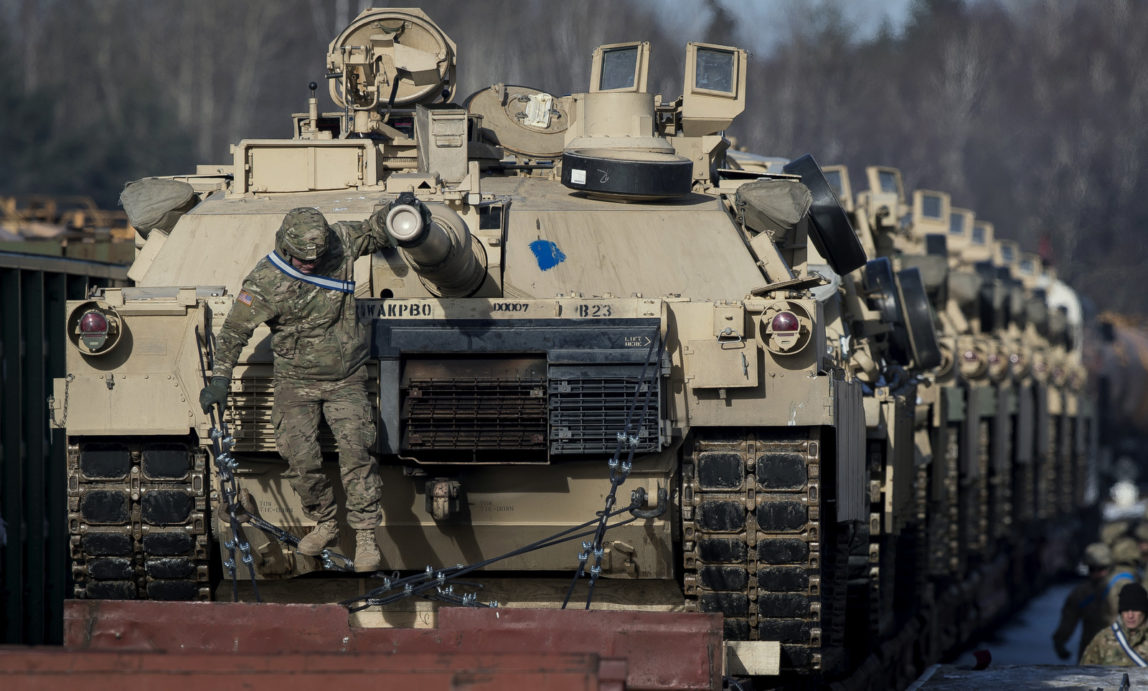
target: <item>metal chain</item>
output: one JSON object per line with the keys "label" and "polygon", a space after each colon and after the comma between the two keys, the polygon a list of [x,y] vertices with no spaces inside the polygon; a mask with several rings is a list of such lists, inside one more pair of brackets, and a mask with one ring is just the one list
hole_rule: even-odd
{"label": "metal chain", "polygon": [[[360,611],[374,605],[385,605],[416,595],[439,599],[429,591],[453,593],[447,582],[506,559],[589,536],[594,532],[587,529],[599,522],[599,517],[595,518],[509,552],[465,566],[461,565],[436,570],[429,566],[423,572],[401,578],[396,575],[383,578],[383,585],[365,594],[340,602],[352,612]],[[606,518],[611,518],[628,512],[632,516],[609,527],[618,527],[642,519],[654,518],[664,514],[668,503],[668,496],[663,489],[659,491],[657,508],[646,512],[639,508],[647,502],[645,488],[637,488],[632,493],[630,505],[612,512]],[[497,606],[498,602],[484,603],[478,602],[475,595],[463,595],[457,604],[476,607],[486,607]]]}
{"label": "metal chain", "polygon": [[[284,544],[294,547],[298,546],[300,538],[258,516],[249,513],[247,518],[241,519],[241,522],[249,523]],[[341,554],[324,548],[319,557],[325,569],[337,571],[352,572],[354,567],[353,560]]]}
{"label": "metal chain", "polygon": [[[645,381],[652,357],[656,367],[660,364],[662,340],[656,335],[651,340],[626,417],[623,431],[618,433],[615,451],[608,463],[611,486],[605,500],[604,510],[599,513],[599,518],[592,542],[582,542],[582,550],[578,556],[578,566],[572,579],[562,605],[563,610],[567,606],[579,579],[586,574],[586,565],[592,553],[595,562],[589,569],[590,579],[585,608],[589,609],[597,580],[600,574],[604,548],[603,544],[609,515],[616,501],[617,488],[628,478],[637,446],[641,435],[630,433],[636,422],[639,427],[645,421],[654,387],[652,383]],[[640,420],[634,421],[634,415],[643,384],[646,388]],[[626,460],[620,460],[623,448],[628,448]],[[654,381],[660,375],[655,370]]]}
{"label": "metal chain", "polygon": [[[226,509],[232,538],[224,542],[229,558],[223,562],[232,582],[234,599],[238,600],[238,576],[235,549],[239,549],[241,562],[247,565],[256,599],[260,600],[250,544],[242,532],[241,523],[248,523],[287,545],[296,547],[301,539],[260,517],[245,511],[247,517],[241,520],[238,515],[239,499],[239,490],[235,472],[238,467],[238,462],[231,453],[235,441],[227,431],[222,406],[216,406],[209,413],[212,425],[210,432],[213,445],[213,457],[220,480],[220,506]],[[345,572],[353,571],[353,562],[350,558],[325,548],[318,556],[325,569]],[[207,363],[213,363],[214,353],[210,341],[199,338],[201,372],[206,385],[209,381],[206,372]]]}
{"label": "metal chain", "polygon": [[[475,607],[499,607],[498,601],[479,602],[475,593],[456,594],[447,581],[505,559],[593,534],[592,542],[582,542],[578,569],[563,605],[565,609],[576,581],[585,574],[585,566],[591,552],[596,558],[590,570],[590,585],[586,605],[589,610],[595,583],[601,571],[602,543],[607,529],[627,524],[641,518],[648,519],[662,515],[666,509],[667,498],[664,490],[659,492],[657,508],[648,512],[640,509],[646,502],[646,493],[643,487],[632,491],[630,506],[614,511],[617,489],[628,478],[640,436],[629,434],[634,422],[633,417],[642,386],[646,386],[640,421],[645,421],[655,386],[646,381],[646,373],[651,363],[651,353],[657,352],[652,361],[656,368],[661,358],[661,341],[655,337],[651,342],[627,415],[624,431],[617,434],[618,445],[609,463],[611,488],[602,511],[592,520],[499,556],[466,566],[461,565],[439,570],[428,565],[423,573],[403,578],[384,577],[382,586],[363,595],[340,603],[354,612],[375,605],[383,605],[416,595],[457,605]],[[243,520],[238,519],[237,510],[239,493],[234,472],[238,464],[230,452],[235,440],[227,433],[221,405],[211,411],[213,454],[220,477],[221,501],[227,509],[233,539],[225,541],[230,557],[224,563],[232,579],[234,598],[238,599],[235,548],[240,548],[242,562],[248,565],[257,600],[259,599],[249,542],[244,538],[239,523],[246,522],[290,546],[297,546],[300,539],[258,516],[248,513]],[[324,568],[339,571],[353,571],[353,561],[345,556],[325,549],[320,555]],[[204,359],[212,355],[199,339],[201,372],[206,385],[208,381]],[[609,519],[629,511],[632,516],[610,526]],[[626,461],[620,460],[622,448],[628,448]],[[571,535],[595,524],[595,530]]]}
{"label": "metal chain", "polygon": [[47,400],[49,411],[53,426],[60,428],[64,427],[67,423],[70,383],[75,379],[74,374],[68,373],[65,379],[65,387],[63,407],[63,416],[62,420],[57,420],[56,416],[54,395],[49,395]]}
{"label": "metal chain", "polygon": [[[228,551],[228,558],[222,565],[227,569],[232,582],[233,601],[238,601],[238,569],[235,549],[239,548],[241,561],[247,565],[255,598],[261,603],[250,545],[241,528],[236,509],[238,496],[238,489],[234,474],[239,462],[231,454],[235,439],[228,433],[222,405],[217,403],[209,411],[210,430],[209,435],[212,442],[212,453],[220,484],[220,498],[227,511],[231,536],[224,544]],[[206,363],[210,360],[214,366],[214,358],[210,340],[211,334],[205,323],[204,335],[196,326],[197,344],[202,380],[205,386],[210,385]]]}

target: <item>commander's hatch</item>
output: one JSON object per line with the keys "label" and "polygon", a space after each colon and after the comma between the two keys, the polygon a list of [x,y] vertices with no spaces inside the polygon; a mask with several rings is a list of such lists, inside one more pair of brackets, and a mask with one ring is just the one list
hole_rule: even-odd
{"label": "commander's hatch", "polygon": [[687,136],[703,136],[716,134],[726,129],[744,109],[748,52],[742,49],[720,45],[691,42],[686,46],[685,76],[680,119],[681,133]]}
{"label": "commander's hatch", "polygon": [[915,190],[913,196],[912,219],[912,231],[915,238],[920,238],[927,235],[935,234],[945,236],[950,230],[951,199],[949,194],[942,192],[926,190]]}
{"label": "commander's hatch", "polygon": [[590,86],[590,93],[609,92],[646,92],[649,65],[650,49],[649,41],[601,45],[593,51]]}
{"label": "commander's hatch", "polygon": [[972,210],[951,207],[950,211],[948,232],[949,242],[951,247],[958,247],[962,246],[969,241],[973,225],[975,221],[975,214]]}
{"label": "commander's hatch", "polygon": [[895,251],[893,236],[900,227],[900,220],[905,208],[905,198],[901,172],[896,168],[884,166],[867,166],[865,170],[868,189],[858,195],[858,204],[866,210],[867,218],[873,232],[873,239],[879,256],[888,256]]}
{"label": "commander's hatch", "polygon": [[1011,270],[1020,254],[1019,245],[1015,241],[1005,240],[997,240],[994,244],[994,263],[999,266],[1007,268]]}
{"label": "commander's hatch", "polygon": [[352,133],[365,134],[380,132],[396,135],[383,126],[392,108],[412,109],[416,106],[450,102],[455,92],[456,44],[421,9],[366,9],[328,45],[327,74],[331,99],[338,106],[353,114]]}

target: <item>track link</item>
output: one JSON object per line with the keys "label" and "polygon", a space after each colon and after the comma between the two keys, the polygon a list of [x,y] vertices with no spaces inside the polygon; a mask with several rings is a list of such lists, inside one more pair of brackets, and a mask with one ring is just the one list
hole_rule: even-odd
{"label": "track link", "polygon": [[206,455],[184,438],[135,438],[123,439],[78,440],[68,446],[68,514],[74,597],[108,599],[210,600],[206,503]]}
{"label": "track link", "polygon": [[847,589],[848,543],[825,533],[824,527],[835,523],[826,510],[822,446],[816,429],[788,428],[781,430],[752,430],[704,431],[687,447],[683,464],[683,523],[685,591],[699,610],[724,614],[724,633],[727,640],[778,640],[782,642],[782,670],[805,672],[823,671],[835,665],[844,642],[844,620]]}

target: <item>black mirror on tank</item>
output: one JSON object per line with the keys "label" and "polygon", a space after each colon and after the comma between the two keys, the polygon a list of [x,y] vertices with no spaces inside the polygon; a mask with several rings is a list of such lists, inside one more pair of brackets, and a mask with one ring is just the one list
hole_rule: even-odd
{"label": "black mirror on tank", "polygon": [[909,336],[915,368],[919,370],[933,369],[941,364],[942,356],[936,333],[929,301],[920,272],[916,268],[902,269],[897,274],[897,280],[901,296],[901,303],[904,311],[903,317]]}
{"label": "black mirror on tank", "polygon": [[852,213],[854,211],[852,190],[847,167],[843,165],[824,166],[822,171],[826,179],[841,205],[847,212]]}
{"label": "black mirror on tank", "polygon": [[833,271],[840,275],[845,275],[864,265],[867,259],[865,252],[841,205],[821,169],[811,155],[806,154],[785,165],[783,171],[800,177],[801,181],[811,191],[813,202],[810,211],[812,230],[810,235],[819,253],[826,259]]}
{"label": "black mirror on tank", "polygon": [[1003,327],[1003,323],[998,323],[997,303],[998,299],[997,294],[1001,292],[996,288],[996,268],[992,262],[987,260],[974,263],[974,267],[977,274],[982,280],[978,298],[979,311],[982,332],[990,332]]}
{"label": "black mirror on tank", "polygon": [[882,322],[891,327],[887,344],[889,356],[896,364],[908,367],[912,362],[911,345],[903,318],[904,313],[891,262],[887,257],[880,257],[868,261],[864,269],[863,291],[869,305],[879,313]]}

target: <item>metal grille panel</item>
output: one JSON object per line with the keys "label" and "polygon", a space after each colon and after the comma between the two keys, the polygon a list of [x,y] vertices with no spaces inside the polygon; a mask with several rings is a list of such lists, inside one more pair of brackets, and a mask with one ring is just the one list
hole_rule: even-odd
{"label": "metal grille panel", "polygon": [[[657,378],[651,367],[650,376],[639,386],[639,377],[594,377],[561,379],[552,378],[548,385],[550,408],[550,452],[556,454],[612,453],[618,446],[618,435],[626,429],[626,422],[630,420],[630,434],[638,438],[637,453],[658,452],[659,395]],[[643,406],[650,386],[654,388],[649,393],[649,403],[643,416]]]}
{"label": "metal grille panel", "polygon": [[404,395],[403,416],[405,424],[404,447],[416,450],[545,450],[546,428],[546,413],[545,382],[540,379],[449,378],[445,379],[411,379]]}

